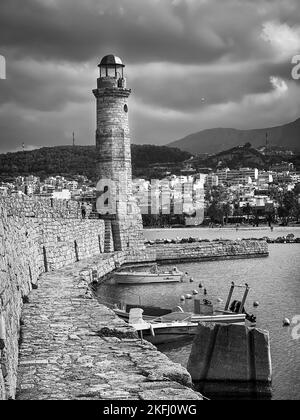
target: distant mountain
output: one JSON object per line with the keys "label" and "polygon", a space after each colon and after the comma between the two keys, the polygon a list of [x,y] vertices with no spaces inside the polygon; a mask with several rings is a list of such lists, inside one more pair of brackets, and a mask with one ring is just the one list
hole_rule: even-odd
{"label": "distant mountain", "polygon": [[[18,176],[25,176],[31,174],[39,177],[43,179],[49,176],[58,175],[70,177],[77,174],[87,176],[90,180],[95,180],[96,156],[96,150],[95,146],[61,146],[57,147],[43,148],[30,151],[2,154],[0,154],[0,180],[10,180]],[[133,174],[140,175],[147,173],[147,169],[150,164],[168,162],[178,164],[191,157],[190,153],[164,146],[140,145],[132,145],[132,156]]]}
{"label": "distant mountain", "polygon": [[213,154],[221,152],[223,150],[245,144],[249,142],[254,147],[258,147],[264,145],[266,142],[266,133],[268,133],[268,142],[274,146],[280,146],[295,151],[300,151],[300,118],[295,121],[286,125],[262,129],[244,130],[240,130],[229,128],[220,128],[204,130],[190,135],[184,138],[168,144],[169,147],[175,147],[193,154],[197,154],[206,153]]}

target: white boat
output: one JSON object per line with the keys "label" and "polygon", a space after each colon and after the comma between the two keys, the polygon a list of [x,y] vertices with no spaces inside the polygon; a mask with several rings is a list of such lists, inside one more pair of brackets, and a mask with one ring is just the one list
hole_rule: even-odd
{"label": "white boat", "polygon": [[151,267],[149,271],[138,271],[134,268],[130,269],[130,267],[123,271],[119,271],[114,273],[114,279],[117,284],[140,284],[159,283],[163,283],[182,282],[185,275],[175,267],[173,270],[167,271],[159,271],[158,267],[156,264]]}
{"label": "white boat", "polygon": [[[149,320],[151,319],[146,320],[142,314],[143,310],[141,309],[132,309],[130,312],[129,324],[148,341],[156,345],[175,342],[182,340],[188,341],[189,339],[193,339],[197,332],[199,323],[212,322],[222,324],[235,324],[244,325],[246,321],[246,314],[234,314],[230,313],[226,314],[215,314],[210,316],[204,315],[196,315],[191,313],[179,312],[173,312],[155,319]],[[139,310],[139,316],[135,319],[135,313]]]}
{"label": "white boat", "polygon": [[[117,315],[128,323],[143,337],[148,341],[156,345],[175,342],[179,341],[183,339],[187,341],[195,336],[199,323],[211,322],[221,324],[239,324],[245,325],[246,321],[249,321],[250,325],[254,325],[256,320],[253,315],[249,316],[244,310],[244,306],[250,289],[248,285],[242,286],[237,286],[232,283],[224,310],[214,310],[213,305],[204,299],[203,301],[195,300],[194,304],[195,308],[195,313],[186,312],[179,306],[173,310],[156,307],[137,305],[126,305],[122,307],[116,307],[112,308]],[[244,296],[241,302],[235,301],[230,305],[235,286],[245,288]]]}

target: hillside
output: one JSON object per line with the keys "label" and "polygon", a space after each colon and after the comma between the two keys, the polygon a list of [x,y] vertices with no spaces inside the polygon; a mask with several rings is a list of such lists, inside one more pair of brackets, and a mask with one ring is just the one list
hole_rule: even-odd
{"label": "hillside", "polygon": [[[215,170],[221,167],[222,168],[227,167],[231,169],[237,169],[243,167],[257,168],[259,169],[268,170],[273,165],[283,162],[283,157],[279,155],[264,155],[256,149],[252,147],[251,143],[246,143],[245,145],[232,148],[221,152],[217,154],[205,155],[196,155],[188,162],[199,172],[209,169]],[[300,153],[288,157],[288,161],[294,164],[295,170],[300,171]]]}
{"label": "hillside", "polygon": [[254,147],[258,147],[264,145],[266,141],[266,133],[268,133],[268,137],[269,143],[275,146],[282,146],[295,151],[300,151],[300,118],[294,122],[281,126],[263,129],[245,130],[239,130],[231,128],[218,128],[201,131],[190,135],[184,138],[168,144],[169,147],[177,147],[182,150],[187,151],[193,154],[198,154],[205,153],[214,154],[226,149],[235,147],[250,142]]}
{"label": "hillside", "polygon": [[205,158],[200,156],[195,156],[191,162],[194,167],[198,168],[205,167],[209,167],[215,170],[219,167],[227,167],[231,169],[237,169],[241,167],[256,167],[262,169],[268,169],[270,165],[274,162],[274,159],[270,159],[251,147],[250,142],[244,146],[240,146],[227,150],[215,155],[211,155]]}
{"label": "hillside", "polygon": [[[0,180],[9,180],[19,176],[25,176],[30,174],[44,178],[55,175],[70,176],[78,174],[87,176],[90,179],[95,180],[96,154],[95,146],[62,146],[60,147],[43,148],[30,151],[2,154],[0,156]],[[132,154],[133,174],[140,174],[147,171],[148,166],[154,163],[171,162],[179,164],[190,157],[191,155],[178,149],[171,148],[164,146],[140,145],[132,145]]]}

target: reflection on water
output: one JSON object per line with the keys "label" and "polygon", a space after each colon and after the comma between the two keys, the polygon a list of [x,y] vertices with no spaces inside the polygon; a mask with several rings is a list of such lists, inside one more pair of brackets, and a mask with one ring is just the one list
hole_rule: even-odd
{"label": "reflection on water", "polygon": [[[286,317],[291,319],[296,315],[300,315],[300,261],[299,257],[300,249],[300,244],[290,244],[288,245],[270,245],[270,257],[261,259],[221,261],[181,264],[177,265],[180,270],[187,271],[194,279],[194,283],[161,284],[132,286],[107,284],[100,287],[98,293],[102,300],[109,299],[123,300],[136,304],[140,295],[144,305],[152,305],[172,308],[180,304],[180,296],[191,292],[195,289],[202,293],[198,286],[200,282],[208,289],[208,299],[215,298],[221,298],[225,302],[229,289],[231,281],[241,284],[247,282],[251,286],[251,290],[246,307],[250,313],[254,313],[258,318],[258,327],[270,331],[273,368],[273,399],[300,399],[300,342],[292,339],[292,328],[282,328],[282,320]],[[166,345],[158,347],[174,361],[186,366],[192,345],[185,346],[180,344],[174,347]],[[168,237],[172,238],[178,236],[178,230],[162,231],[159,237]],[[186,300],[183,306],[184,311],[193,311],[193,301]],[[184,236],[200,236],[205,239],[204,234],[198,235],[198,229],[185,232]],[[290,233],[300,236],[300,230],[294,232],[290,230],[281,230],[278,236]],[[256,232],[251,237],[265,236],[265,232]],[[252,303],[259,300],[260,306],[254,310]],[[236,237],[236,231],[227,231],[227,235],[231,235]],[[155,234],[151,231],[146,231],[147,236]],[[216,237],[219,237],[216,229]],[[159,233],[155,232],[156,238]],[[240,295],[235,296],[240,299]],[[216,394],[212,392],[212,397]]]}
{"label": "reflection on water", "polygon": [[197,383],[194,385],[196,390],[198,391],[206,397],[210,399],[227,400],[272,400],[272,391],[270,387],[262,384],[249,383],[243,382],[230,383],[220,382],[214,381],[216,382],[204,383]]}
{"label": "reflection on water", "polygon": [[[242,400],[271,400],[273,395],[272,389],[269,385],[238,382],[235,383],[231,382],[219,382],[215,381],[210,383],[198,382],[194,383],[194,388],[206,397],[210,399],[235,400],[237,399]],[[186,344],[183,340],[175,344],[166,344],[157,346],[158,350],[168,355],[169,358],[176,363],[182,364],[186,367],[192,347],[192,342]]]}

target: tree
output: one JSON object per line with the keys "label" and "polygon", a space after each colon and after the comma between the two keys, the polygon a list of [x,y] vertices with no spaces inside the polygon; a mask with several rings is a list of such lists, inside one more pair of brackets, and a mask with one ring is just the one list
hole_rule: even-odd
{"label": "tree", "polygon": [[296,220],[298,223],[300,216],[300,205],[299,201],[296,201],[292,211],[292,214],[293,216]]}
{"label": "tree", "polygon": [[[57,147],[47,147],[31,151],[20,152],[4,154],[0,154],[0,180],[5,181],[12,177],[32,175],[40,177],[42,181],[49,176],[59,175],[68,177],[79,174],[87,176],[90,179],[97,181],[95,168],[97,163],[97,154],[94,146],[59,146]],[[133,173],[142,177],[150,171],[150,175],[157,179],[157,169],[151,168],[151,164],[167,162],[181,169],[183,162],[191,157],[191,154],[175,148],[171,148],[164,146],[138,145],[131,145],[132,157]]]}
{"label": "tree", "polygon": [[210,204],[209,208],[208,206],[207,214],[213,222],[224,224],[224,217],[228,218],[231,213],[230,198],[227,189],[223,187],[214,187],[208,191],[207,190],[206,197],[207,200]]}
{"label": "tree", "polygon": [[225,224],[229,223],[228,222],[228,217],[232,215],[232,213],[233,213],[231,204],[228,202],[229,203],[224,203],[223,206],[223,212],[225,219],[226,217]]}
{"label": "tree", "polygon": [[294,194],[299,197],[300,195],[300,183],[299,183],[295,186],[294,190]]}
{"label": "tree", "polygon": [[243,208],[243,212],[246,216],[247,214],[248,224],[249,222],[250,216],[253,215],[253,210],[251,206],[250,207],[250,203],[246,203],[248,204]]}
{"label": "tree", "polygon": [[298,222],[300,215],[300,208],[298,195],[297,191],[286,191],[279,197],[279,201],[278,216],[282,219],[282,223],[287,226],[292,218],[295,218]]}

